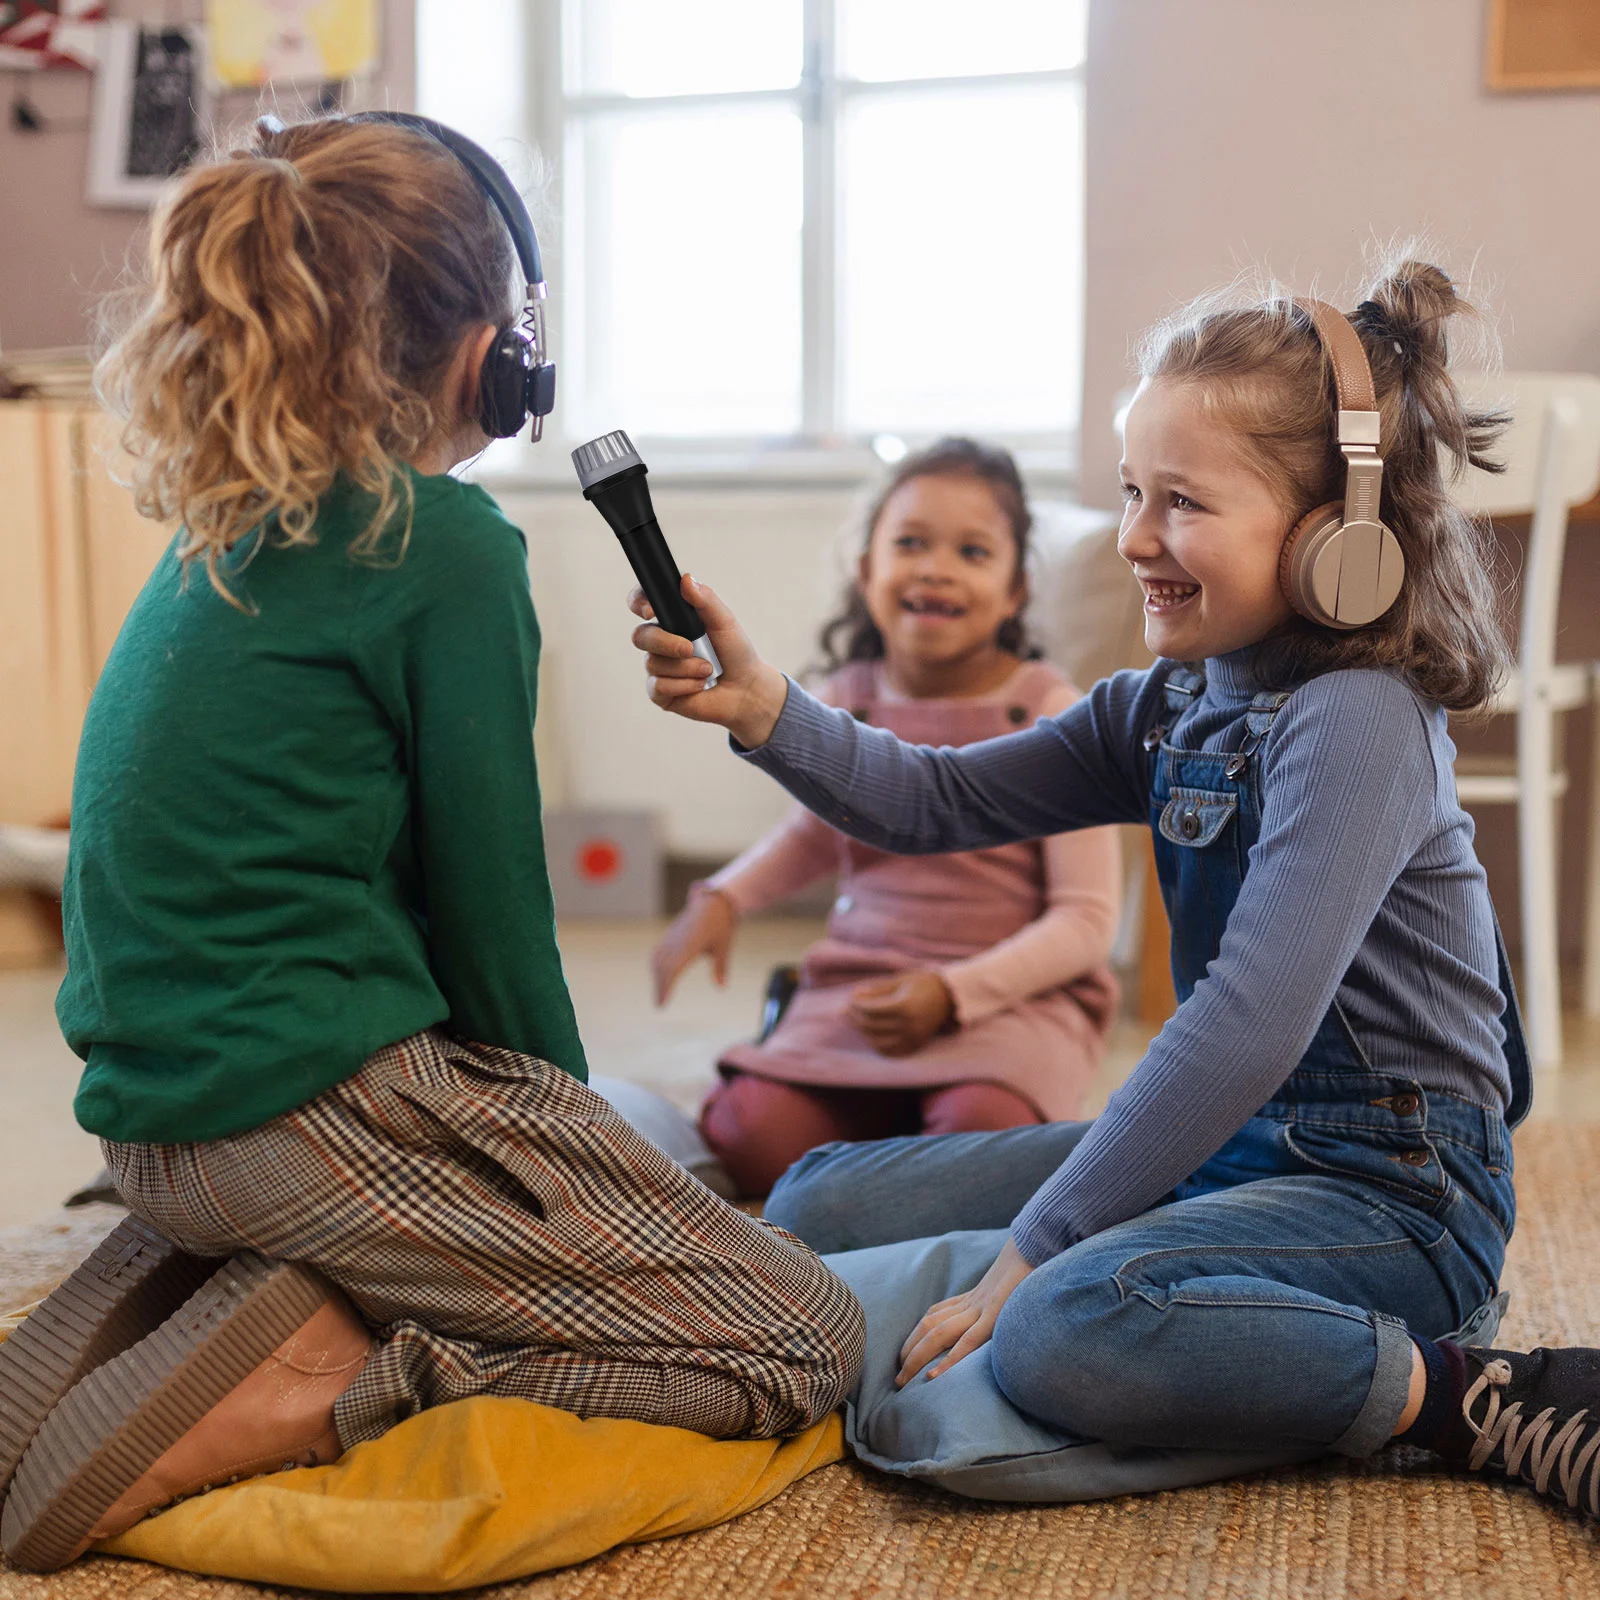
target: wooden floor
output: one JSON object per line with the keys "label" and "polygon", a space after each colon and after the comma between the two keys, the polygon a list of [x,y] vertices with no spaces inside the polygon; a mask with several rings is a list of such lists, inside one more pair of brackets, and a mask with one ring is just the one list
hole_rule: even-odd
{"label": "wooden floor", "polygon": [[[565,963],[592,1071],[644,1083],[691,1110],[711,1082],[713,1061],[720,1047],[755,1030],[766,975],[773,965],[796,959],[821,929],[810,919],[753,919],[740,929],[726,989],[716,988],[703,965],[686,975],[670,1007],[658,1011],[651,1002],[648,955],[662,922],[570,922],[559,931]],[[70,1110],[79,1065],[59,1036],[52,1007],[60,971],[0,972],[0,1226],[34,1221],[100,1167],[96,1142],[76,1126]],[[1600,1021],[1568,1016],[1563,1069],[1539,1074],[1533,1115],[1573,1122],[1600,1123]],[[1128,1022],[1118,1026],[1084,1112],[1096,1113],[1135,1064],[1149,1040],[1149,1028]]]}

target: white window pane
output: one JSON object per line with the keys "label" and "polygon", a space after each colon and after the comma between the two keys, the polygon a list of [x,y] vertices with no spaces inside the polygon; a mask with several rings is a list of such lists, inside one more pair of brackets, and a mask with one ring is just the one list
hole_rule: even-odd
{"label": "white window pane", "polygon": [[516,0],[474,0],[471,25],[464,24],[459,0],[418,0],[416,11],[417,110],[452,127],[505,158],[504,141],[520,138],[524,124],[523,27],[526,8]]}
{"label": "white window pane", "polygon": [[779,434],[795,431],[800,421],[800,319],[801,129],[797,115],[778,106],[587,117],[570,128],[569,257],[564,290],[575,303],[577,381],[564,426],[578,436],[620,427],[642,434]]}
{"label": "white window pane", "polygon": [[645,96],[787,87],[798,82],[802,59],[802,0],[600,0],[566,0],[568,90],[572,93],[610,93]]}
{"label": "white window pane", "polygon": [[1078,385],[1082,198],[1081,115],[1076,87],[1065,84],[875,95],[854,100],[842,120],[840,142],[841,206],[842,402],[846,429],[861,432],[902,429],[1059,430],[1075,426]]}
{"label": "white window pane", "polygon": [[1055,69],[1080,65],[1084,58],[1087,0],[984,0],[976,7],[971,0],[839,0],[840,70],[847,77],[873,81]]}

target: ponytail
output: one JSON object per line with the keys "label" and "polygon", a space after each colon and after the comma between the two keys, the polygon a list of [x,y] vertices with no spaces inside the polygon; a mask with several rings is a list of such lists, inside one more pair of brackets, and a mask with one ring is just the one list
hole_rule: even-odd
{"label": "ponytail", "polygon": [[231,600],[220,562],[256,533],[287,545],[311,542],[318,503],[342,473],[377,500],[374,516],[351,550],[369,556],[402,511],[409,530],[410,480],[400,465],[455,420],[439,414],[439,390],[462,335],[475,323],[505,324],[514,313],[512,246],[487,202],[452,155],[425,136],[393,125],[328,119],[276,131],[259,128],[252,146],[188,172],[153,219],[147,281],[130,291],[132,316],[96,367],[97,391],[126,422],[122,442],[133,462],[135,502],[145,516],[182,519],[181,559],[202,562],[213,585]]}

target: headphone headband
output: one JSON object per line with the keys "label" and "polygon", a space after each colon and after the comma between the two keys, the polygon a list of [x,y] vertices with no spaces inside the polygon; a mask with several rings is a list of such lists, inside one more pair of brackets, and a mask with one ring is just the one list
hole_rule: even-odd
{"label": "headphone headband", "polygon": [[1336,418],[1338,445],[1348,467],[1343,521],[1379,523],[1383,464],[1377,450],[1381,440],[1380,421],[1371,369],[1359,336],[1346,316],[1322,300],[1297,298],[1293,303],[1310,317],[1315,333],[1329,357],[1333,372],[1337,402]]}
{"label": "headphone headband", "polygon": [[1358,333],[1344,314],[1323,301],[1306,298],[1292,303],[1311,320],[1313,332],[1330,359],[1335,385],[1337,442],[1346,467],[1344,500],[1307,512],[1288,534],[1280,555],[1280,584],[1294,610],[1323,626],[1346,630],[1367,625],[1382,616],[1397,599],[1404,577],[1404,557],[1399,545],[1380,517],[1383,462],[1377,450],[1382,439],[1372,371]]}
{"label": "headphone headband", "polygon": [[355,123],[389,123],[428,136],[444,146],[464,165],[506,224],[532,297],[543,299],[546,292],[539,247],[532,220],[525,203],[500,164],[489,152],[457,131],[433,119],[416,114],[396,111],[367,111],[353,114],[344,120]]}

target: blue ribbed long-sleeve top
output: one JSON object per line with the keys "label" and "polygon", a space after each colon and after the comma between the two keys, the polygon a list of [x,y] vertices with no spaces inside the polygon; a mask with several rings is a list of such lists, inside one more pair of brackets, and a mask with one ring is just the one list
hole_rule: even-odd
{"label": "blue ribbed long-sleeve top", "polygon": [[[1484,872],[1472,849],[1473,823],[1457,802],[1446,714],[1394,675],[1347,669],[1305,682],[1279,712],[1261,749],[1262,828],[1216,958],[1077,1148],[1016,1219],[1012,1236],[1032,1264],[1149,1208],[1207,1160],[1266,1102],[1295,1067],[1336,995],[1373,1067],[1502,1111],[1510,1102],[1493,918]],[[1165,721],[1163,688],[1174,662],[1104,680],[1068,710],[1025,731],[958,749],[912,746],[822,704],[793,684],[768,744],[744,755],[830,824],[879,849],[912,854],[966,850],[1108,823],[1148,823],[1153,760],[1142,736]],[[1191,750],[1236,750],[1257,684],[1242,652],[1206,661],[1205,691],[1168,733],[1169,743]]]}

